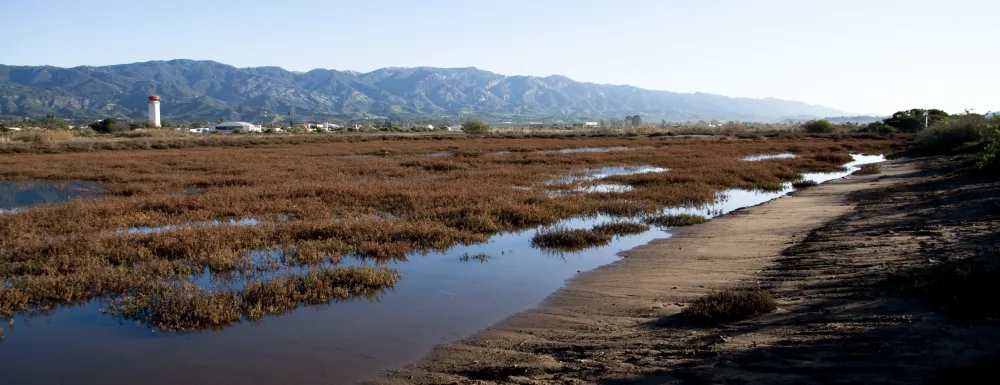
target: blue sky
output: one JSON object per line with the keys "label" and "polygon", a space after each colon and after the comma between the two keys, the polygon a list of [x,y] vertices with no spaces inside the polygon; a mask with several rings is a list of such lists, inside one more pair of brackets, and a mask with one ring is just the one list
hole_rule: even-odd
{"label": "blue sky", "polygon": [[317,68],[365,71],[391,66],[475,67],[509,75],[565,75],[580,81],[633,85],[645,88],[685,92],[705,92],[744,97],[776,97],[830,106],[854,113],[887,113],[910,107],[939,107],[955,113],[969,107],[981,112],[1000,108],[1000,53],[998,49],[1000,0],[848,0],[826,1],[800,0],[628,0],[606,1],[572,0],[493,1],[453,0],[389,1],[286,0],[278,1],[242,0],[0,0],[5,17],[0,25],[0,63],[22,65],[100,65],[181,58],[212,60],[241,67],[271,65],[302,71]]}

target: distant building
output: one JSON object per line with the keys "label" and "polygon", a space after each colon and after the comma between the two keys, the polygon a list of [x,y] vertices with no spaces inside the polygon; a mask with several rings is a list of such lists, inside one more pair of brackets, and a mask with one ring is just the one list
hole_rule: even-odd
{"label": "distant building", "polygon": [[584,126],[589,127],[597,127],[599,126],[599,122],[595,122],[589,121],[588,122],[584,122]]}
{"label": "distant building", "polygon": [[462,126],[460,125],[454,125],[452,126],[448,126],[447,129],[449,131],[462,131]]}
{"label": "distant building", "polygon": [[160,97],[157,95],[150,95],[147,100],[148,106],[148,118],[151,123],[154,127],[161,127],[160,112]]}
{"label": "distant building", "polygon": [[239,130],[245,132],[263,132],[262,128],[247,122],[226,122],[216,125],[214,128],[215,131],[224,132],[233,132]]}

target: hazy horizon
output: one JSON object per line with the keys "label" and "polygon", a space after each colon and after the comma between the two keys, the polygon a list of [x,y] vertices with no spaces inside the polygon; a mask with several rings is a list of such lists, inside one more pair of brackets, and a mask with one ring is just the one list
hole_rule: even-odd
{"label": "hazy horizon", "polygon": [[982,112],[1000,107],[1000,78],[992,72],[1000,66],[1000,55],[988,50],[992,36],[1000,36],[1000,27],[992,22],[1000,3],[985,0],[935,1],[847,1],[811,5],[787,0],[764,1],[751,4],[731,0],[706,2],[638,0],[609,3],[594,1],[510,1],[488,5],[450,0],[374,4],[332,1],[286,0],[279,6],[261,0],[176,1],[169,4],[113,0],[86,2],[43,0],[12,4],[8,8],[16,18],[0,26],[0,31],[19,38],[8,42],[2,65],[97,66],[172,59],[210,60],[239,67],[278,66],[295,72],[320,68],[364,72],[386,67],[472,67],[509,76],[564,76],[587,83],[629,85],[647,89],[686,93],[700,92],[736,97],[792,100],[835,108],[851,114],[887,114],[907,108],[941,108],[953,113],[969,108]]}

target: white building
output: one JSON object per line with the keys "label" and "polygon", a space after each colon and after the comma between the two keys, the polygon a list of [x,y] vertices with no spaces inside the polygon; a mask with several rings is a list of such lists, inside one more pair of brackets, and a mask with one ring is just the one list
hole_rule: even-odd
{"label": "white building", "polygon": [[263,132],[262,128],[247,122],[226,122],[216,125],[214,128],[215,131],[224,132],[234,132],[237,130],[244,132]]}
{"label": "white building", "polygon": [[452,125],[454,126],[449,126],[447,127],[448,131],[462,131],[462,126],[460,125]]}
{"label": "white building", "polygon": [[149,120],[154,127],[161,127],[160,112],[160,99],[158,95],[150,95],[148,98],[148,108]]}
{"label": "white building", "polygon": [[584,126],[589,127],[597,127],[599,126],[599,122],[595,122],[589,121],[584,123]]}

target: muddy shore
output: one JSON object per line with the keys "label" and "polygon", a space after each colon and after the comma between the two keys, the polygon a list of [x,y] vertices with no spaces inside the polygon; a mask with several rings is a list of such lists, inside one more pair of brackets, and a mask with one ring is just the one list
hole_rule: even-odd
{"label": "muddy shore", "polygon": [[[516,315],[468,339],[438,347],[420,363],[384,375],[376,384],[535,383],[604,383],[609,384],[757,382],[776,383],[917,383],[940,369],[959,365],[996,351],[997,327],[993,324],[969,326],[940,314],[923,302],[891,295],[879,284],[888,274],[940,261],[926,256],[946,246],[954,256],[977,252],[962,245],[998,244],[995,184],[968,187],[949,183],[944,171],[925,171],[926,161],[895,161],[884,164],[879,175],[855,176],[825,184],[683,230],[671,237],[625,252],[623,260],[577,276],[538,307]],[[707,328],[690,327],[676,317],[687,303],[712,291],[735,286],[758,286],[777,294],[778,311],[755,319]],[[965,214],[977,218],[973,227],[962,225],[967,218],[954,216],[940,221],[945,206],[928,201],[951,198],[956,205],[983,205],[967,208]],[[952,198],[955,194],[971,194],[978,199]],[[934,221],[934,231],[923,227]]]}

